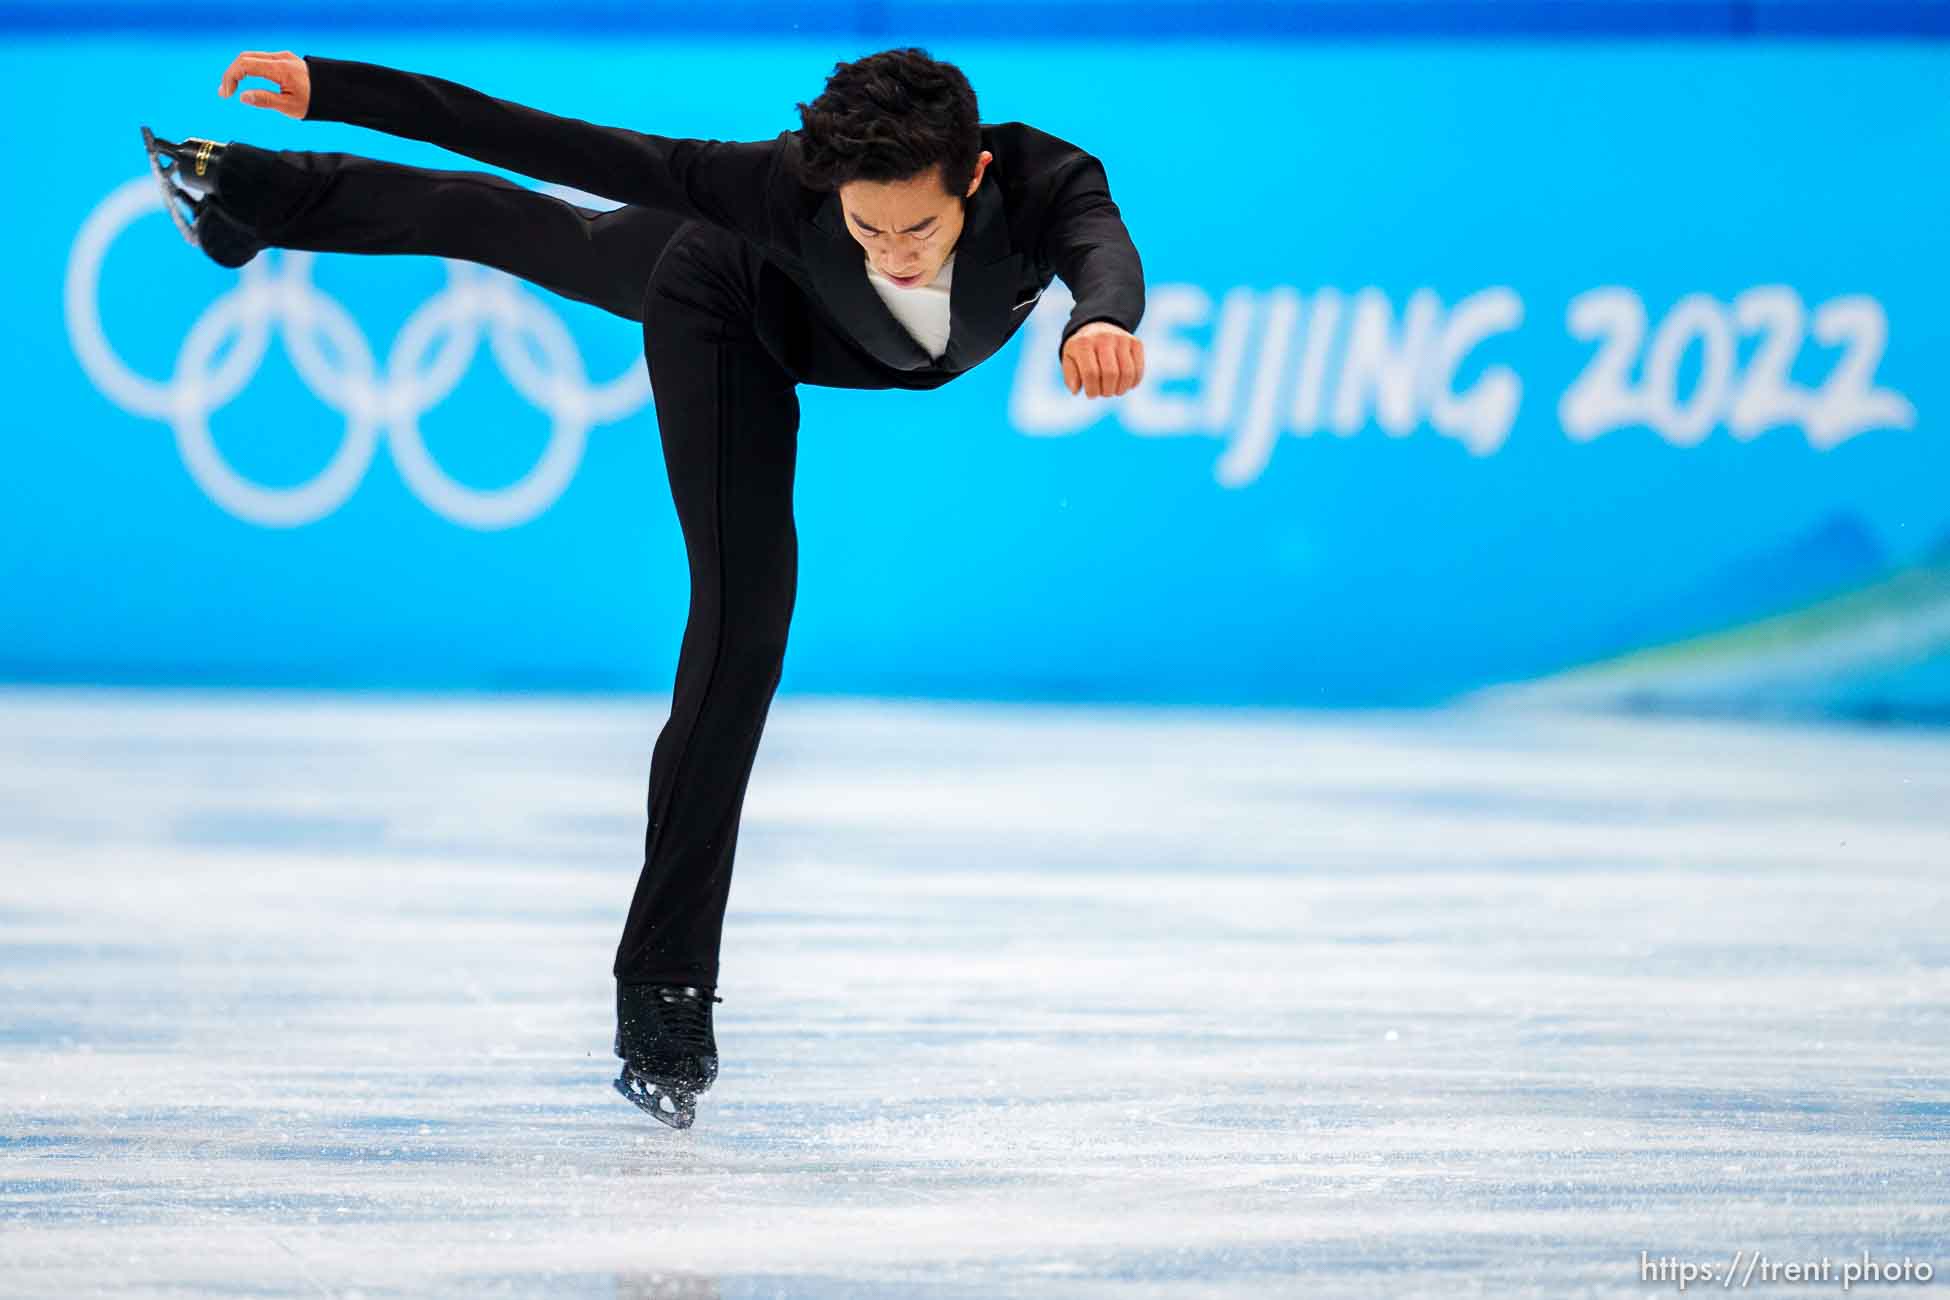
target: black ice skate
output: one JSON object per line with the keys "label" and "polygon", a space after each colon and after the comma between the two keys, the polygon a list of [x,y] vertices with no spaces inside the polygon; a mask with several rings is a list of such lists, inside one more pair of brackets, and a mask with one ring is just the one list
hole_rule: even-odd
{"label": "black ice skate", "polygon": [[714,1083],[719,1065],[712,1022],[712,1003],[723,1001],[707,989],[675,985],[619,983],[617,987],[617,1022],[615,1053],[624,1063],[614,1087],[634,1104],[674,1129],[687,1129],[694,1122],[696,1098]]}
{"label": "black ice skate", "polygon": [[253,237],[250,229],[222,207],[217,198],[225,150],[224,144],[192,137],[179,144],[155,136],[145,124],[140,130],[149,164],[163,192],[166,210],[185,240],[225,267],[241,267],[265,246]]}

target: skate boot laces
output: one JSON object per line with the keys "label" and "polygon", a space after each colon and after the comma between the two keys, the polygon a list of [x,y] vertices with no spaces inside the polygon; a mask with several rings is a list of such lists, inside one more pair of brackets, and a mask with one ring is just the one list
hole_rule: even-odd
{"label": "skate boot laces", "polygon": [[659,1016],[660,1035],[669,1045],[699,1056],[714,1056],[716,1051],[711,1019],[711,1004],[722,1002],[721,998],[691,986],[662,986],[655,991],[663,1008]]}

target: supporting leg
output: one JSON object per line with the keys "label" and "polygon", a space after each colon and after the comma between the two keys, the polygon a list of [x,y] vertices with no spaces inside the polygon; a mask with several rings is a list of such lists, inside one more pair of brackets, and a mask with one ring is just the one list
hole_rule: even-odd
{"label": "supporting leg", "polygon": [[742,805],[763,727],[781,672],[798,576],[792,494],[799,413],[795,382],[755,337],[750,323],[757,262],[728,235],[696,223],[674,239],[650,282],[644,313],[646,349],[669,481],[688,555],[691,592],[669,717],[656,742],[651,767],[644,863],[613,970],[619,981],[716,987],[720,942]]}

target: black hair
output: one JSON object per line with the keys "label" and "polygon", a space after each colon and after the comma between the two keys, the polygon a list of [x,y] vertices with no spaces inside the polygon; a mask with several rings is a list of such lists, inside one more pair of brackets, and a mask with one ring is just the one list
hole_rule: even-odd
{"label": "black hair", "polygon": [[967,192],[981,150],[976,92],[956,65],[931,58],[924,49],[909,47],[874,53],[848,63],[837,63],[823,90],[810,104],[796,104],[802,119],[801,181],[814,189],[833,190],[852,180],[886,181],[907,179],[939,163],[944,190],[959,198]]}

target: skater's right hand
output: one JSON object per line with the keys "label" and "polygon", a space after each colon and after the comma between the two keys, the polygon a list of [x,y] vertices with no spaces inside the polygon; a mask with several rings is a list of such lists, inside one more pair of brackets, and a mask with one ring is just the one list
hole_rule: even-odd
{"label": "skater's right hand", "polygon": [[236,57],[223,74],[219,92],[221,97],[230,97],[242,79],[249,76],[262,77],[275,83],[279,89],[277,93],[257,88],[244,90],[239,97],[240,102],[249,106],[273,109],[295,119],[304,119],[310,100],[309,70],[303,58],[289,51],[276,52],[244,51]]}

